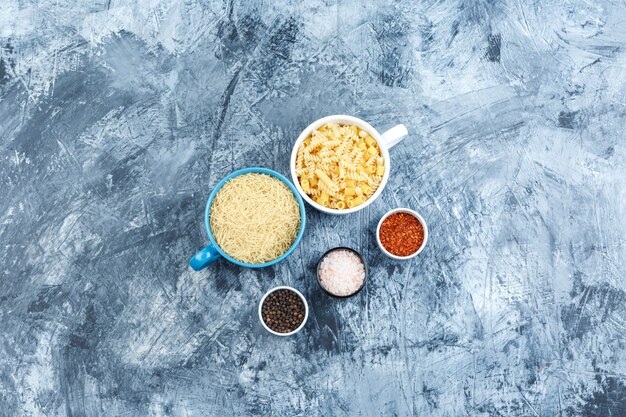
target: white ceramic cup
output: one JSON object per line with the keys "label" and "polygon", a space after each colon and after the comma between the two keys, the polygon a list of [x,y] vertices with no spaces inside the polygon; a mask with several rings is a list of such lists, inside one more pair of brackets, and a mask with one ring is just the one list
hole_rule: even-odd
{"label": "white ceramic cup", "polygon": [[[393,259],[400,260],[405,260],[410,259],[418,255],[423,250],[426,245],[428,238],[428,229],[426,223],[420,214],[413,210],[406,208],[397,208],[387,212],[380,220],[377,227],[376,232],[376,237],[377,243],[382,252],[387,256]],[[395,213],[406,213],[411,215],[418,219],[424,229],[424,239],[419,249],[414,253],[410,255],[406,256],[400,256],[394,255],[387,251],[382,244],[380,240],[380,230],[381,226],[385,219]]]}
{"label": "white ceramic cup", "polygon": [[[397,144],[405,138],[408,134],[406,127],[401,124],[397,125],[381,134],[368,123],[356,117],[344,115],[331,115],[318,120],[310,124],[299,136],[294,145],[291,156],[290,166],[293,183],[303,199],[315,208],[323,212],[336,215],[343,215],[353,213],[363,209],[373,202],[382,192],[388,180],[390,169],[390,162],[389,149]],[[385,162],[385,170],[380,185],[373,195],[362,204],[353,208],[341,209],[336,209],[325,207],[317,203],[308,196],[301,187],[298,178],[296,171],[296,162],[297,152],[300,145],[311,133],[314,130],[328,123],[355,125],[361,129],[366,130],[377,142]]]}
{"label": "white ceramic cup", "polygon": [[[263,327],[269,332],[275,335],[280,336],[290,336],[300,331],[304,326],[308,318],[309,309],[308,304],[304,296],[299,291],[292,287],[286,286],[279,286],[271,289],[265,293],[261,300],[259,304],[258,311],[259,319]],[[286,289],[295,292],[300,298],[303,301],[305,309],[305,314],[302,322],[294,331],[287,333],[280,333],[270,329],[264,321],[262,315],[262,306],[267,296],[273,292],[282,289]]]}

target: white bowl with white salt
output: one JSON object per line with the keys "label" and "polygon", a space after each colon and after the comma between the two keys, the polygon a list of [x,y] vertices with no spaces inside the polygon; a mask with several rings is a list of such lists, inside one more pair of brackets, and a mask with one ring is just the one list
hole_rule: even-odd
{"label": "white bowl with white salt", "polygon": [[323,290],[333,297],[344,298],[350,297],[356,294],[365,286],[367,274],[367,268],[366,263],[361,254],[352,248],[344,247],[336,247],[325,253],[320,259],[317,266],[317,274],[318,282]]}

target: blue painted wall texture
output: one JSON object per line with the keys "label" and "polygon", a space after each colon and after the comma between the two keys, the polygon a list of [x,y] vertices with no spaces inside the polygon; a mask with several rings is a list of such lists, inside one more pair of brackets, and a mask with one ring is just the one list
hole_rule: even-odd
{"label": "blue painted wall texture", "polygon": [[[0,416],[463,416],[626,416],[626,31],[624,2],[481,0],[244,2],[145,0],[58,1],[3,0],[0,15]],[[246,166],[265,166],[287,175],[291,146],[301,131],[316,118],[335,113],[359,116],[381,130],[404,122],[411,136],[392,150],[391,179],[381,198],[360,213],[338,218],[307,209],[310,222],[301,245],[287,261],[263,270],[246,270],[221,262],[199,273],[189,269],[187,259],[207,243],[201,215],[210,189],[226,174]],[[399,205],[417,209],[427,220],[431,235],[425,252],[411,262],[392,262],[381,254],[374,239],[375,224],[384,212]],[[335,300],[321,293],[313,269],[321,253],[338,244],[358,248],[367,258],[371,273],[366,289],[350,300]],[[275,285],[292,285],[307,295],[312,311],[304,331],[288,339],[268,335],[257,321],[257,303],[264,292]]]}

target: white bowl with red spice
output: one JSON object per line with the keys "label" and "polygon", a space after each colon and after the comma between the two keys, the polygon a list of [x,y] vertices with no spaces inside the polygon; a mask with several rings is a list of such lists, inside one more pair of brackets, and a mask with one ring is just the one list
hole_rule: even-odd
{"label": "white bowl with red spice", "polygon": [[334,297],[341,298],[347,298],[356,295],[365,286],[367,274],[367,266],[365,260],[361,254],[352,248],[344,247],[336,247],[326,252],[320,259],[317,266],[317,276],[318,282],[323,291]]}
{"label": "white bowl with red spice", "polygon": [[420,214],[413,210],[406,208],[396,208],[386,213],[380,220],[377,227],[376,234],[377,243],[382,252],[387,256],[393,259],[400,260],[408,260],[418,255],[424,248],[428,239],[428,231],[426,223]]}

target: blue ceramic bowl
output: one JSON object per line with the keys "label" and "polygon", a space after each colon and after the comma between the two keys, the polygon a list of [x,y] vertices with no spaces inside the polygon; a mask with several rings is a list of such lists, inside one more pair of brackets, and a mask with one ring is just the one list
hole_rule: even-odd
{"label": "blue ceramic bowl", "polygon": [[[207,201],[204,219],[206,229],[210,244],[191,258],[188,264],[195,270],[201,270],[222,257],[231,262],[239,266],[251,268],[260,268],[272,265],[281,261],[291,254],[300,242],[304,232],[306,220],[305,206],[303,200],[294,185],[284,176],[272,170],[258,167],[252,167],[239,170],[234,172],[222,179],[212,191]],[[237,176],[248,173],[258,173],[270,175],[278,179],[288,186],[292,192],[298,203],[300,212],[300,227],[295,240],[290,248],[283,254],[279,257],[271,261],[260,264],[251,264],[238,261],[234,259],[223,251],[218,245],[212,233],[210,226],[210,208],[217,193],[227,181]]]}

